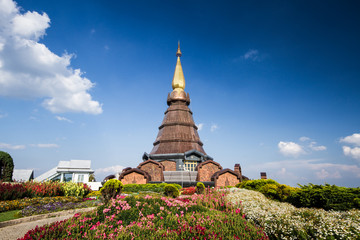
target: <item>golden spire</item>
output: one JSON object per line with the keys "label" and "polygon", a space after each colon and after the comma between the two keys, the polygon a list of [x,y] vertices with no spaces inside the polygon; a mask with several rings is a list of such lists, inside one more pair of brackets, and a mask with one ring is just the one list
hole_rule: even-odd
{"label": "golden spire", "polygon": [[177,59],[174,75],[172,82],[172,86],[173,90],[179,92],[184,91],[185,87],[185,80],[181,64],[180,58],[182,55],[180,48],[180,42],[178,42],[178,48],[176,53]]}

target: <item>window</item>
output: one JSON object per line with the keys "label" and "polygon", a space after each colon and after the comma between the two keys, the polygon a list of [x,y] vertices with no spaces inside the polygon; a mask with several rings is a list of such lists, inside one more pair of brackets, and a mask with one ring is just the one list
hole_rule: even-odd
{"label": "window", "polygon": [[65,173],[64,176],[63,180],[64,182],[68,182],[72,181],[72,178],[73,174],[71,173]]}
{"label": "window", "polygon": [[77,182],[84,182],[84,175],[83,174],[79,174],[77,180]]}
{"label": "window", "polygon": [[185,161],[185,169],[188,171],[195,171],[196,165],[197,167],[197,162],[195,161]]}

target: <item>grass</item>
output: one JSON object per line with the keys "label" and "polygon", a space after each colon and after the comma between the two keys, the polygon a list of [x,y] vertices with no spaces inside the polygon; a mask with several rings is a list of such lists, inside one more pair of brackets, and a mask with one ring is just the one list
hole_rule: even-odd
{"label": "grass", "polygon": [[12,220],[17,218],[19,217],[15,217],[15,213],[19,211],[20,210],[12,210],[14,211],[9,211],[0,213],[0,222]]}

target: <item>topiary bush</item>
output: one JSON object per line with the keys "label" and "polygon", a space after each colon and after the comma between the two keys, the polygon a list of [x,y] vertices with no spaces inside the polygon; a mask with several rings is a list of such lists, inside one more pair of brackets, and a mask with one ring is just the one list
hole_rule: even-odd
{"label": "topiary bush", "polygon": [[202,182],[198,182],[196,186],[196,193],[199,194],[203,194],[205,190],[205,186]]}
{"label": "topiary bush", "polygon": [[6,152],[0,151],[0,181],[11,182],[12,182],[12,178],[14,166],[13,160],[11,156]]}
{"label": "topiary bush", "polygon": [[104,199],[105,203],[107,203],[111,200],[110,199],[114,198],[118,195],[120,195],[123,188],[123,186],[122,182],[116,179],[111,179],[107,181],[101,189],[100,191]]}
{"label": "topiary bush", "polygon": [[179,189],[175,186],[173,185],[175,184],[169,184],[165,186],[164,190],[164,194],[165,196],[169,196],[175,198],[179,196],[180,194]]}

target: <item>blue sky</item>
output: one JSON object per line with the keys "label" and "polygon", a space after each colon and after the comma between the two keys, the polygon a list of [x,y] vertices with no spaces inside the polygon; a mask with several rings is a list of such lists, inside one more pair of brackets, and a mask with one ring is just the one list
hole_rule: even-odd
{"label": "blue sky", "polygon": [[171,91],[171,83],[176,61],[177,41],[181,40],[182,64],[186,81],[186,91],[190,93],[192,110],[206,152],[226,168],[233,168],[239,162],[245,175],[256,180],[262,171],[267,171],[268,177],[286,184],[326,183],[355,187],[360,185],[360,60],[359,3],[355,1],[148,1],[50,1],[31,0],[21,1],[0,0],[0,150],[10,153],[18,169],[35,169],[35,177],[56,166],[60,160],[90,159],[98,180],[124,167],[137,167],[144,152],[150,152],[165,110],[167,94]]}

